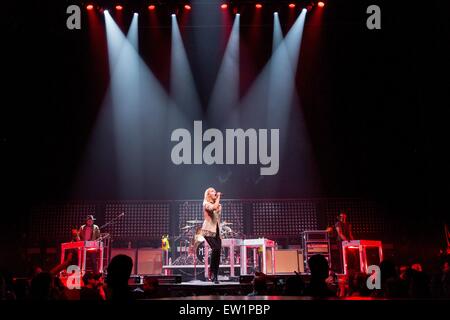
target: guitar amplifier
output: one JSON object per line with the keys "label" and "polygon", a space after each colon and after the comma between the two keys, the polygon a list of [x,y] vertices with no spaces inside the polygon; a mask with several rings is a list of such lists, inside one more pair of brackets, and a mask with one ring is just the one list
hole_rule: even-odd
{"label": "guitar amplifier", "polygon": [[303,232],[304,240],[308,242],[311,241],[328,241],[328,234],[326,231],[318,230],[316,231],[307,231]]}
{"label": "guitar amplifier", "polygon": [[304,251],[304,260],[306,268],[308,268],[307,263],[309,258],[314,255],[319,254],[323,255],[328,261],[330,264],[330,243],[327,231],[323,230],[314,230],[310,231],[304,231],[302,234],[302,244]]}
{"label": "guitar amplifier", "polygon": [[329,252],[329,247],[328,243],[307,243],[306,245],[306,249],[310,255],[313,254],[328,254]]}

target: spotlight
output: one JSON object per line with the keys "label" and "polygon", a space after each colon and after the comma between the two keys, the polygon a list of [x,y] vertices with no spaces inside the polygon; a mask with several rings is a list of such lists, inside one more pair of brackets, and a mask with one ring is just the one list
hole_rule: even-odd
{"label": "spotlight", "polygon": [[115,8],[118,12],[119,11],[123,10],[123,6],[121,5],[116,5]]}
{"label": "spotlight", "polygon": [[154,5],[149,5],[148,8],[148,10],[153,11],[155,10],[156,6]]}
{"label": "spotlight", "polygon": [[258,3],[255,5],[256,9],[261,9],[262,8],[262,4]]}
{"label": "spotlight", "polygon": [[287,6],[290,6],[288,7],[292,9],[296,7],[297,6],[293,3],[291,3]]}
{"label": "spotlight", "polygon": [[226,10],[228,8],[228,4],[225,3],[221,5],[221,9]]}
{"label": "spotlight", "polygon": [[189,11],[190,9],[191,11],[191,6],[187,4],[184,6],[184,9]]}
{"label": "spotlight", "polygon": [[91,4],[88,4],[86,7],[87,10],[93,10],[94,8],[95,7]]}
{"label": "spotlight", "polygon": [[322,8],[326,5],[325,4],[323,1],[319,1],[317,5],[318,5],[318,7]]}

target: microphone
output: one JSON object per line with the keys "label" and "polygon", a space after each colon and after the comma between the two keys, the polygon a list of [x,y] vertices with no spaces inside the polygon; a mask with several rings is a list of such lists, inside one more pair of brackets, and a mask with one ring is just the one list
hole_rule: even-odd
{"label": "microphone", "polygon": [[125,214],[123,211],[119,216],[119,217],[123,217]]}

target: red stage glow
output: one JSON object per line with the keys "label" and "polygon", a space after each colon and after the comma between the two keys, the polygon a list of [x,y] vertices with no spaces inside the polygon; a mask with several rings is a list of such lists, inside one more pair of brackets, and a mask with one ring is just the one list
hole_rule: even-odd
{"label": "red stage glow", "polygon": [[124,7],[120,5],[116,5],[115,8],[116,10],[121,11],[123,8]]}
{"label": "red stage glow", "polygon": [[221,10],[222,9],[224,10],[228,8],[228,5],[226,4],[222,4],[221,6]]}
{"label": "red stage glow", "polygon": [[262,4],[258,4],[260,3],[256,4],[255,6],[257,9],[261,9],[262,8]]}
{"label": "red stage glow", "polygon": [[325,3],[321,1],[319,1],[317,5],[319,5],[317,6],[323,8],[325,5]]}
{"label": "red stage glow", "polygon": [[185,10],[191,10],[191,6],[186,4],[185,7],[184,5]]}
{"label": "red stage glow", "polygon": [[289,6],[289,8],[293,9],[293,7],[294,9],[296,5],[294,3],[290,3]]}
{"label": "red stage glow", "polygon": [[148,8],[150,11],[154,11],[156,7],[155,5],[149,5]]}
{"label": "red stage glow", "polygon": [[91,4],[90,4],[86,6],[86,9],[89,10],[93,10],[94,8],[95,7]]}

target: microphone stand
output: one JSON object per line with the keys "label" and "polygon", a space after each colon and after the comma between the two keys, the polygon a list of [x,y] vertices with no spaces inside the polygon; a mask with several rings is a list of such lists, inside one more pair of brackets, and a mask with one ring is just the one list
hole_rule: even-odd
{"label": "microphone stand", "polygon": [[99,228],[102,229],[116,221],[118,219],[124,216],[126,214],[122,213],[121,214],[114,218],[108,222],[104,224]]}

